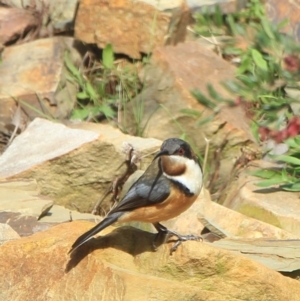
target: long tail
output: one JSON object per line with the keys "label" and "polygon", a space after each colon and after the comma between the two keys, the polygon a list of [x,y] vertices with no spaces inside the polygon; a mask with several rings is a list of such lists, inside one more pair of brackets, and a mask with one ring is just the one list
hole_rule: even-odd
{"label": "long tail", "polygon": [[94,235],[110,225],[117,221],[122,214],[123,216],[123,212],[116,212],[112,214],[107,216],[107,217],[94,227],[80,236],[74,243],[72,246],[71,250],[67,253],[71,253],[76,249],[85,243],[93,237]]}

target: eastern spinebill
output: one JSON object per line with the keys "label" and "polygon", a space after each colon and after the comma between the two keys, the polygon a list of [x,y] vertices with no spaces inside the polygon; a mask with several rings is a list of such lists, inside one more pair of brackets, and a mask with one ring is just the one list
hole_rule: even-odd
{"label": "eastern spinebill", "polygon": [[177,249],[178,245],[187,240],[197,240],[202,239],[200,236],[188,235],[183,236],[166,228],[160,222],[174,218],[186,210],[193,204],[200,192],[203,182],[203,174],[197,157],[188,143],[180,139],[175,138],[171,138],[164,141],[159,152],[144,173],[131,187],[116,207],[112,209],[104,219],[94,227],[79,237],[74,243],[69,253],[73,251],[91,239],[94,235],[115,222],[125,222],[136,221],[152,223],[158,232],[153,244],[156,249],[155,243],[161,235],[168,236],[176,236],[178,239],[171,249],[171,253]]}

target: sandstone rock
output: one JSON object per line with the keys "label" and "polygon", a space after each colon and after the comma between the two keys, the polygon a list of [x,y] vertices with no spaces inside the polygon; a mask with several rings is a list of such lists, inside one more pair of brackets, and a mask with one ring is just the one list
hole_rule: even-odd
{"label": "sandstone rock", "polygon": [[71,30],[78,2],[77,0],[45,0],[41,1],[37,0],[2,0],[1,3],[11,6],[17,7],[21,9],[28,8],[34,9],[38,12],[43,13],[43,19],[45,20],[49,19],[54,30],[61,32],[62,31]]}
{"label": "sandstone rock", "polygon": [[54,205],[45,216],[44,216],[38,221],[41,223],[60,223],[67,222],[71,220],[83,220],[94,221],[100,218],[98,217],[100,216],[94,216],[96,215],[85,213],[81,213],[77,211],[67,209],[63,207],[58,205]]}
{"label": "sandstone rock", "polygon": [[38,24],[38,18],[32,12],[17,8],[0,7],[0,20],[1,24],[0,29],[0,45],[14,42],[25,37],[31,31],[37,28]]}
{"label": "sandstone rock", "polygon": [[0,184],[0,193],[1,197],[0,206],[0,223],[6,224],[12,228],[19,236],[27,236],[33,233],[50,228],[50,224],[38,224],[38,220],[50,210],[53,205],[53,201],[48,198],[39,195],[36,181],[2,181]]}
{"label": "sandstone rock", "polygon": [[[36,118],[22,134],[18,136],[0,158],[0,177],[10,179],[23,178],[36,179],[42,194],[49,196],[59,205],[64,205],[71,209],[79,208],[81,212],[91,212],[94,205],[100,197],[104,195],[112,181],[126,170],[124,162],[125,156],[122,152],[123,143],[128,142],[141,152],[145,166],[149,165],[155,152],[159,149],[161,142],[155,139],[147,139],[125,135],[118,130],[108,125],[92,124],[74,124],[72,129],[60,124]],[[22,156],[20,159],[20,149],[22,149]]]}
{"label": "sandstone rock", "polygon": [[282,30],[286,33],[293,35],[298,42],[300,39],[299,25],[300,25],[299,19],[300,17],[300,11],[299,2],[290,0],[289,1],[283,0],[266,0],[265,3],[267,14],[269,18],[273,23],[278,24],[283,21],[287,20],[290,22],[287,22]]}
{"label": "sandstone rock", "polygon": [[300,271],[300,258],[299,254],[300,240],[268,240],[264,239],[258,240],[244,240],[222,239],[213,243],[213,245],[229,250],[237,254],[242,254],[245,256],[263,264],[264,265],[270,268],[278,271],[285,272]]}
{"label": "sandstone rock", "polygon": [[226,193],[227,195],[223,202],[223,205],[239,212],[247,216],[254,218],[282,229],[296,235],[299,239],[300,235],[300,219],[299,215],[300,209],[300,194],[296,192],[275,191],[271,188],[262,189],[254,184],[262,180],[248,175],[246,172],[240,175],[234,186],[232,186],[231,190]]}
{"label": "sandstone rock", "polygon": [[33,181],[26,182],[18,181],[4,181],[0,183],[0,192],[1,198],[0,207],[0,211],[13,212],[22,214],[22,215],[35,217],[37,219],[46,214],[50,210],[53,205],[53,201],[48,198],[39,196],[37,194],[37,184]]}
{"label": "sandstone rock", "polygon": [[[211,122],[209,127],[205,126],[200,128],[197,125],[200,119],[183,112],[184,109],[192,109],[204,118],[212,113],[200,104],[191,96],[190,90],[197,89],[207,95],[207,85],[211,83],[221,96],[228,98],[230,96],[221,83],[227,80],[233,79],[235,70],[233,66],[218,56],[213,52],[195,42],[186,42],[175,46],[161,47],[156,49],[153,54],[150,68],[145,71],[145,87],[140,95],[135,99],[135,103],[144,103],[143,127],[147,123],[145,134],[150,137],[155,137],[162,140],[172,136],[180,136],[183,132],[193,139],[196,146],[201,147],[205,144],[203,136],[208,138],[212,138],[211,144],[219,144],[224,140],[224,136],[228,134],[229,143],[233,145],[245,143],[252,139],[250,129],[244,114],[240,107],[221,110],[220,118]],[[203,135],[199,136],[199,131],[203,132]],[[129,120],[126,128],[130,127]]]}
{"label": "sandstone rock", "polygon": [[299,235],[293,234],[287,231],[285,231],[277,227],[261,221],[257,219],[248,217],[246,213],[242,214],[211,201],[208,191],[203,190],[202,202],[200,202],[200,207],[198,210],[198,217],[204,226],[205,225],[208,229],[222,237],[241,238],[251,238],[288,239],[294,239],[299,238]]}
{"label": "sandstone rock", "polygon": [[140,58],[142,53],[150,53],[157,46],[161,46],[167,44],[174,44],[184,40],[187,26],[190,16],[188,8],[183,0],[170,1],[166,0],[157,1],[151,0],[140,0],[136,1],[130,0],[113,0],[109,1],[103,0],[82,0],[80,3],[76,18],[75,29],[75,34],[76,38],[86,43],[96,43],[98,47],[103,48],[108,44],[112,44],[113,48],[116,53],[122,53],[134,58]]}
{"label": "sandstone rock", "polygon": [[79,58],[79,54],[72,48],[73,38],[54,37],[47,39],[42,39],[19,45],[6,48],[2,54],[2,62],[0,66],[0,104],[1,108],[0,117],[0,121],[5,124],[9,124],[14,111],[16,110],[18,101],[25,113],[32,118],[39,116],[46,116],[51,119],[52,118],[62,119],[67,117],[70,113],[76,100],[76,89],[75,85],[66,79],[66,72],[64,60],[65,51],[70,51],[74,61]]}
{"label": "sandstone rock", "polygon": [[19,234],[15,231],[7,224],[4,224],[0,223],[0,245],[7,241],[8,241],[20,238]]}
{"label": "sandstone rock", "polygon": [[6,243],[0,247],[0,300],[7,300],[78,300],[101,300],[106,301],[115,300],[130,301],[134,300],[161,301],[203,300],[208,301],[242,300],[279,301],[285,300],[294,301],[300,301],[300,285],[298,281],[283,276],[247,258],[198,242],[186,242],[170,257],[169,252],[170,244],[161,246],[156,253],[151,250],[151,243],[154,235],[133,228],[125,227],[110,232],[112,228],[107,229],[106,233],[111,232],[105,237],[92,240],[70,259],[67,253],[75,238],[93,225],[89,222],[72,222],[56,226],[42,233],[38,233],[33,236]]}

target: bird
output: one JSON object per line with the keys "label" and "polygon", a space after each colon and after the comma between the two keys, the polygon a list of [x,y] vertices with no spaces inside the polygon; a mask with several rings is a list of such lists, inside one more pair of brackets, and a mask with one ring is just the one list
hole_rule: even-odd
{"label": "bird", "polygon": [[88,231],[81,235],[73,244],[69,253],[71,253],[91,239],[96,234],[105,228],[117,222],[121,223],[133,221],[152,223],[158,232],[154,240],[153,245],[154,249],[157,250],[156,242],[162,237],[176,236],[177,240],[170,250],[171,255],[183,241],[190,240],[202,240],[202,236],[186,235],[181,235],[174,231],[170,230],[161,224],[161,222],[171,219],[179,215],[190,207],[194,202],[198,196],[202,188],[203,182],[203,174],[202,169],[197,157],[189,144],[184,140],[177,138],[168,138],[162,144],[160,150],[156,155],[152,162],[141,176],[135,181],[121,200],[107,215],[103,220]]}

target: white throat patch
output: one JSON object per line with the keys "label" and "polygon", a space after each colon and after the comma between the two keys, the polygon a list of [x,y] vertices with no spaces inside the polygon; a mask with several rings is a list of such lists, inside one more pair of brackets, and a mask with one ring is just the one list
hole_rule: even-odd
{"label": "white throat patch", "polygon": [[194,160],[179,156],[172,155],[168,157],[173,161],[181,163],[186,165],[186,169],[184,173],[180,175],[176,176],[171,176],[163,172],[164,176],[170,179],[178,182],[186,187],[189,191],[195,195],[199,195],[200,192],[202,187],[203,181],[203,176],[202,171],[200,167]]}

